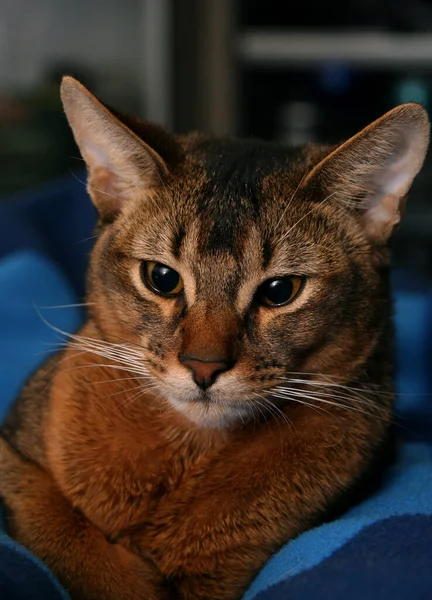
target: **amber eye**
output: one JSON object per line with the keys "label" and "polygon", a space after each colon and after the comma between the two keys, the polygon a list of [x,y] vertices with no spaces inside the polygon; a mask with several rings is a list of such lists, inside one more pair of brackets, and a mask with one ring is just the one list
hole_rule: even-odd
{"label": "amber eye", "polygon": [[260,287],[258,291],[258,298],[261,303],[270,307],[279,307],[287,304],[295,299],[301,290],[304,279],[298,276],[284,276],[270,279],[264,282]]}
{"label": "amber eye", "polygon": [[150,261],[146,261],[141,264],[141,276],[148,288],[162,296],[171,297],[179,295],[183,290],[183,280],[177,271],[161,263]]}

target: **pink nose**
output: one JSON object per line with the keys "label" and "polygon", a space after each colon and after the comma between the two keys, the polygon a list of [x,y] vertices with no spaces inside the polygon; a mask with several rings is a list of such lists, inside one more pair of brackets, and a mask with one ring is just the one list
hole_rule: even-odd
{"label": "pink nose", "polygon": [[211,386],[215,381],[218,375],[223,372],[228,370],[233,366],[229,362],[223,359],[216,359],[204,360],[196,357],[180,355],[179,360],[192,371],[194,381],[198,386],[204,390]]}

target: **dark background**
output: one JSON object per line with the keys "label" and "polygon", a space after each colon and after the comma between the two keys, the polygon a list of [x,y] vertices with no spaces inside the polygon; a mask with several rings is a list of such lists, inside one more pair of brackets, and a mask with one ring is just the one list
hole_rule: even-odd
{"label": "dark background", "polygon": [[[82,164],[61,110],[57,86],[63,73],[76,75],[108,103],[181,132],[200,129],[220,135],[231,134],[262,137],[288,143],[342,141],[385,112],[403,101],[416,100],[432,110],[432,2],[427,0],[361,0],[328,3],[249,0],[79,0],[2,0],[0,11],[0,198],[9,198],[19,191],[36,189],[47,182],[67,174],[82,173]],[[405,219],[394,241],[395,263],[427,278],[432,271],[432,244],[431,161],[430,156],[412,191]]]}

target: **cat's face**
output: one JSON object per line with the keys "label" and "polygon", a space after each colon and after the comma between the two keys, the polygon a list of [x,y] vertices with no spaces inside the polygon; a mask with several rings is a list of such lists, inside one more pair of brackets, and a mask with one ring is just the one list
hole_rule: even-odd
{"label": "cat's face", "polygon": [[[88,293],[93,315],[108,342],[128,345],[132,366],[148,375],[141,381],[193,421],[203,426],[223,426],[272,409],[283,400],[296,399],[301,380],[321,374],[346,382],[355,380],[376,349],[383,332],[387,331],[390,314],[387,282],[385,241],[399,218],[399,204],[421,164],[427,144],[427,128],[423,110],[413,104],[411,110],[397,120],[399,139],[393,155],[387,144],[382,150],[384,167],[377,169],[362,155],[354,165],[351,147],[330,153],[328,147],[291,150],[260,142],[220,141],[198,137],[176,139],[176,156],[171,168],[158,152],[145,146],[140,156],[136,139],[127,159],[122,155],[117,165],[95,133],[88,138],[87,152],[79,124],[74,130],[90,168],[90,190],[106,221],[92,256]],[[423,148],[404,162],[400,147],[411,150],[410,136]],[[290,392],[279,392],[288,377],[291,381]],[[345,190],[341,178],[345,158],[347,168]],[[76,116],[75,106],[68,113],[73,127]],[[89,94],[75,85],[72,95]],[[113,130],[110,134],[118,147],[119,133]],[[87,95],[84,99],[102,110],[95,100]],[[132,136],[124,127],[120,135]],[[367,186],[360,178],[367,173]],[[368,199],[374,192],[379,201]],[[360,211],[354,204],[364,202]],[[385,162],[391,167],[387,177]],[[375,152],[374,163],[381,157]],[[380,180],[372,181],[375,172]]]}
{"label": "cat's face", "polygon": [[[296,188],[307,166],[305,158],[295,173],[285,177],[270,147],[267,169],[259,165],[264,157],[253,157],[254,147],[233,142],[224,149],[223,159],[209,158],[210,168],[205,166],[206,143],[198,155],[191,152],[181,173],[151,195],[138,193],[128,209],[102,235],[94,255],[91,281],[97,282],[90,301],[104,299],[104,333],[128,339],[142,346],[143,362],[156,381],[159,389],[176,407],[196,420],[223,420],[242,415],[266,402],[266,393],[271,387],[283,384],[283,377],[291,373],[312,372],[350,376],[373,342],[377,326],[375,315],[383,312],[379,283],[371,252],[354,218],[339,214],[328,204],[313,204]],[[225,360],[230,368],[214,377],[214,383],[205,389],[196,383],[192,369],[179,358],[184,355],[216,362]],[[152,287],[153,278],[166,294],[172,286],[175,296],[163,295]],[[176,272],[171,273],[152,263],[163,264]],[[285,159],[288,166],[293,156],[287,151]]]}

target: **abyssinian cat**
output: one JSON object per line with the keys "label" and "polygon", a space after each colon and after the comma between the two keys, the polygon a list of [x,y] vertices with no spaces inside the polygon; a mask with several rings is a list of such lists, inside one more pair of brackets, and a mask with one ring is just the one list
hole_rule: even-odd
{"label": "abyssinian cat", "polygon": [[160,128],[108,109],[75,79],[64,78],[62,85],[63,106],[88,169],[88,191],[99,212],[98,237],[89,263],[87,320],[79,332],[29,380],[3,426],[0,447],[0,490],[7,512],[10,533],[48,564],[74,599],[141,600],[232,600],[240,598],[259,569],[281,545],[324,519],[350,492],[366,484],[386,447],[391,422],[393,361],[388,239],[400,220],[407,192],[426,155],[430,125],[424,108],[414,103],[397,107],[338,147],[309,146],[292,149],[256,140],[216,139],[202,135],[174,136]]}

